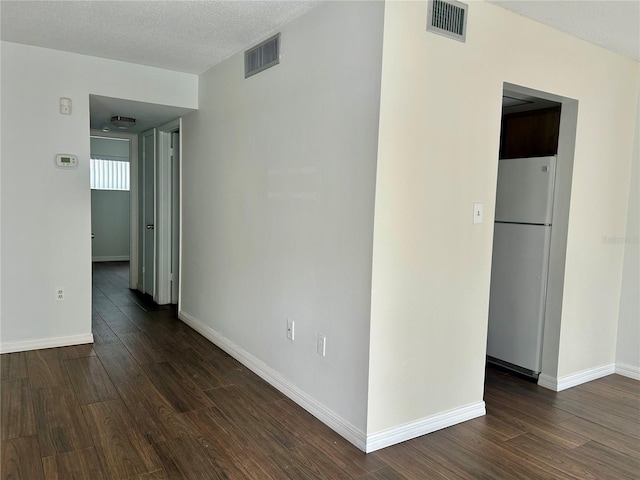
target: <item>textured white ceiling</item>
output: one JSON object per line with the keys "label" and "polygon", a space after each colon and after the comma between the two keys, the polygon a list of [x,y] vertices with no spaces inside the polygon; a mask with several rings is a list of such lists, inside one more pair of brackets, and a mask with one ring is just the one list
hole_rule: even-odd
{"label": "textured white ceiling", "polygon": [[3,40],[152,66],[189,73],[199,74],[233,54],[250,46],[271,32],[315,6],[319,2],[309,0],[287,1],[160,1],[4,1],[0,3],[1,36]]}
{"label": "textured white ceiling", "polygon": [[[172,121],[189,113],[194,110],[189,109],[114,98],[95,95],[90,95],[90,128],[94,130],[110,131],[114,132],[139,133]],[[119,116],[135,118],[136,121],[135,126],[122,130],[111,125],[110,120],[112,116]]]}
{"label": "textured white ceiling", "polygon": [[[199,74],[233,54],[247,48],[318,4],[319,0],[242,0],[228,1],[210,0],[190,1],[186,0],[70,1],[14,1],[0,0],[0,39],[7,41],[33,45],[185,72]],[[488,0],[495,4],[640,61],[640,0]],[[164,106],[156,106],[110,98],[91,96],[91,128],[101,129],[112,115],[132,116],[137,119],[136,131],[159,125],[188,113]],[[475,0],[462,0],[469,3]]]}
{"label": "textured white ceiling", "polygon": [[[304,13],[318,4],[317,0],[280,0],[190,1],[186,0],[126,1],[12,1],[2,0],[0,6],[0,32],[2,40],[39,46],[198,74],[237,52],[245,49],[294,18]],[[640,61],[640,0],[488,0],[493,3],[634,59]]]}
{"label": "textured white ceiling", "polygon": [[636,60],[640,62],[640,0],[488,0],[492,3],[560,30],[582,39]]}

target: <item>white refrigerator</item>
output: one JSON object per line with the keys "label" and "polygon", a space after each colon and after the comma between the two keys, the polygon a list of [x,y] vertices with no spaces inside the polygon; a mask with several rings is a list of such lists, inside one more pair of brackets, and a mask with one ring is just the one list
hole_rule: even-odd
{"label": "white refrigerator", "polygon": [[551,232],[556,156],[499,160],[491,278],[487,350],[488,360],[534,377],[538,376],[541,370],[542,346],[544,330],[544,318]]}

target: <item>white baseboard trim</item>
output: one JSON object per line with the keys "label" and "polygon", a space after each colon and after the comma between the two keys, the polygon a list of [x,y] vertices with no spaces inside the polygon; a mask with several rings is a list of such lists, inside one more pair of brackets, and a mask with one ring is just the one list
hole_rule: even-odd
{"label": "white baseboard trim", "polygon": [[300,406],[324,423],[337,433],[353,444],[362,451],[366,451],[366,437],[364,433],[293,384],[279,373],[251,354],[221,335],[210,327],[183,311],[179,311],[178,316],[181,320],[248,368]]}
{"label": "white baseboard trim", "polygon": [[70,346],[82,344],[93,343],[94,341],[92,334],[84,334],[82,335],[77,335],[47,338],[13,342],[6,342],[0,343],[0,353],[10,353],[41,349],[59,347]]}
{"label": "white baseboard trim", "polygon": [[539,376],[538,381],[538,385],[545,388],[555,391],[558,391],[557,386],[557,378],[543,373],[542,372]]}
{"label": "white baseboard trim", "polygon": [[561,377],[556,378],[545,374],[540,374],[538,381],[538,385],[557,392],[612,374],[616,371],[616,364],[608,364]]}
{"label": "white baseboard trim", "polygon": [[640,381],[640,367],[632,365],[620,363],[616,363],[615,368],[615,373]]}
{"label": "white baseboard trim", "polygon": [[482,416],[486,415],[485,401],[476,403],[446,412],[438,414],[373,434],[367,436],[366,454],[407,440],[408,440],[445,428]]}
{"label": "white baseboard trim", "polygon": [[92,262],[108,262],[123,261],[127,261],[131,260],[129,255],[124,255],[126,256],[96,256],[92,257]]}

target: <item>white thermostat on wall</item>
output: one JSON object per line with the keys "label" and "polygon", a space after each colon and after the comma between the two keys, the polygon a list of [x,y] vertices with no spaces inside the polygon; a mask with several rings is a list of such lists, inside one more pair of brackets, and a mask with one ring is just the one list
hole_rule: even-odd
{"label": "white thermostat on wall", "polygon": [[71,169],[77,168],[78,164],[78,160],[77,156],[73,155],[65,154],[57,154],[56,157],[56,167],[60,168]]}

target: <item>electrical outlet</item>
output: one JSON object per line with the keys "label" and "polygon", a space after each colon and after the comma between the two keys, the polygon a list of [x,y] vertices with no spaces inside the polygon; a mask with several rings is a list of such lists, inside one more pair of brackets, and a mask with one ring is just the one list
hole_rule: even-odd
{"label": "electrical outlet", "polygon": [[295,323],[292,319],[287,319],[287,338],[291,340],[292,341],[294,341],[295,331]]}
{"label": "electrical outlet", "polygon": [[326,338],[323,334],[318,334],[317,341],[317,353],[322,356],[326,356]]}
{"label": "electrical outlet", "polygon": [[65,294],[64,287],[59,287],[55,289],[55,297],[56,301],[64,301],[65,297]]}

